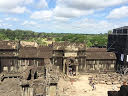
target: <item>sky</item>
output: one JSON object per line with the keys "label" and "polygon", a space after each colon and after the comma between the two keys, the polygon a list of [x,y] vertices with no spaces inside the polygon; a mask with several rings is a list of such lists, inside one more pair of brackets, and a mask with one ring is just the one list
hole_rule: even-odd
{"label": "sky", "polygon": [[0,0],[0,28],[8,28],[13,30],[18,29],[27,30],[31,30],[37,32],[43,32],[64,33],[76,33],[93,34],[105,33],[109,32],[107,31],[112,29],[124,26],[128,26],[128,0]]}

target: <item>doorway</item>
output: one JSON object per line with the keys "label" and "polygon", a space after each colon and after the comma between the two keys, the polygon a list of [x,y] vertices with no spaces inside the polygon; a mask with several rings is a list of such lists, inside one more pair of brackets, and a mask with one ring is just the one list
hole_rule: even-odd
{"label": "doorway", "polygon": [[69,65],[68,67],[68,71],[70,72],[68,72],[70,76],[76,76],[76,65]]}

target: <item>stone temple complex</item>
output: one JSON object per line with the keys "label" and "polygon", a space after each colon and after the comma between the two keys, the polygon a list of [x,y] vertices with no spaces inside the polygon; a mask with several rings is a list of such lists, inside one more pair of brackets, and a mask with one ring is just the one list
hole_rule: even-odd
{"label": "stone temple complex", "polygon": [[[18,41],[0,41],[0,80],[1,84],[8,79],[8,80],[12,80],[11,81],[15,79],[18,83],[17,87],[16,85],[18,95],[16,94],[11,96],[60,96],[58,92],[58,84],[59,78],[63,76],[67,76],[70,78],[77,76],[80,74],[93,73],[97,72],[98,73],[111,72],[115,72],[116,58],[115,54],[111,52],[107,52],[107,48],[86,48],[86,45],[81,43],[58,42],[54,42],[50,45],[46,46],[38,45],[38,44],[34,42]],[[12,93],[7,93],[10,94]]]}

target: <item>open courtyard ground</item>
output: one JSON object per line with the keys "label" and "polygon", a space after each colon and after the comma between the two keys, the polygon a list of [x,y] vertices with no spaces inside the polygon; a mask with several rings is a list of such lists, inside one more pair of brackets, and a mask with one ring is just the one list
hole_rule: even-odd
{"label": "open courtyard ground", "polygon": [[91,76],[89,75],[81,75],[78,80],[74,80],[73,82],[71,81],[65,81],[65,80],[61,78],[59,82],[59,90],[60,96],[108,96],[107,93],[107,91],[111,91],[113,90],[118,91],[121,85],[120,84],[116,84],[112,85],[111,83],[111,85],[103,84],[96,84],[95,87],[97,89],[93,90],[91,89],[93,89],[92,86],[89,85],[89,80],[87,79]]}

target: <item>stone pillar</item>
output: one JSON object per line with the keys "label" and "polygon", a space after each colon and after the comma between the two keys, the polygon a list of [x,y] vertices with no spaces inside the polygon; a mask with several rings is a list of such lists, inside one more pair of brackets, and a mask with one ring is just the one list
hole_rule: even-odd
{"label": "stone pillar", "polygon": [[23,69],[22,66],[21,68],[22,61],[20,60],[19,59],[20,71],[24,70]]}
{"label": "stone pillar", "polygon": [[86,63],[86,58],[84,58],[84,62],[85,68],[84,66],[84,70],[85,72],[87,68]]}
{"label": "stone pillar", "polygon": [[34,66],[36,66],[35,59],[34,60]]}
{"label": "stone pillar", "polygon": [[[37,61],[36,59],[37,66],[38,68],[39,64],[38,59]],[[42,59],[42,61],[43,61],[43,60]]]}
{"label": "stone pillar", "polygon": [[29,87],[23,87],[22,90],[21,96],[34,96],[34,92],[33,88]]}
{"label": "stone pillar", "polygon": [[66,72],[67,70],[67,75],[69,75],[69,67],[70,66],[66,65],[67,69]]}
{"label": "stone pillar", "polygon": [[76,65],[76,74],[77,76],[79,72],[78,71],[78,65]]}
{"label": "stone pillar", "polygon": [[53,56],[53,64],[54,66],[54,61],[55,61]]}
{"label": "stone pillar", "polygon": [[63,63],[63,72],[65,75],[65,64],[66,60],[64,58]]}
{"label": "stone pillar", "polygon": [[34,96],[34,92],[33,88],[30,88],[30,91],[29,96]]}

